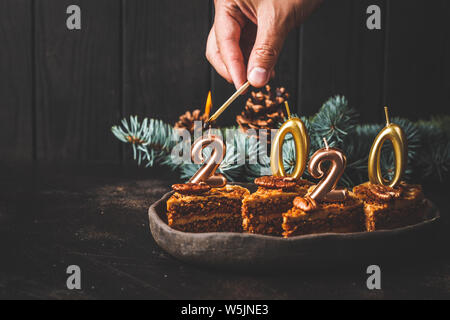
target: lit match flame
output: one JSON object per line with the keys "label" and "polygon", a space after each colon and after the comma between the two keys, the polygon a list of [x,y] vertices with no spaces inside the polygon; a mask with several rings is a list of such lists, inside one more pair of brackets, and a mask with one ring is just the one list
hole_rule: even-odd
{"label": "lit match flame", "polygon": [[205,107],[205,111],[204,114],[206,115],[206,119],[208,119],[211,111],[212,105],[212,96],[211,91],[209,91]]}

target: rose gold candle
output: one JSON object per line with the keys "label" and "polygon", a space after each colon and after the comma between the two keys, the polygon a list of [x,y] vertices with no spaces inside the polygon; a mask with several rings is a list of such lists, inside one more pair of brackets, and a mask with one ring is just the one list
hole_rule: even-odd
{"label": "rose gold candle", "polygon": [[[227,179],[221,174],[217,174],[216,172],[224,158],[226,150],[226,145],[220,137],[213,135],[208,135],[210,136],[199,138],[194,144],[191,151],[192,158],[195,163],[203,163],[203,165],[188,182],[197,183],[204,182],[213,187],[222,187],[226,185]],[[203,158],[203,149],[210,146],[214,149],[210,157],[206,162]]]}
{"label": "rose gold candle", "polygon": [[[327,142],[324,138],[325,148],[320,149],[311,157],[308,168],[311,175],[312,176],[317,179],[323,178],[322,179],[309,196],[312,199],[318,201],[318,200],[341,201],[345,200],[347,194],[347,190],[335,190],[336,187],[345,169],[347,160],[343,152],[339,149],[329,147]],[[323,167],[326,162],[330,162],[330,166],[326,174]]]}

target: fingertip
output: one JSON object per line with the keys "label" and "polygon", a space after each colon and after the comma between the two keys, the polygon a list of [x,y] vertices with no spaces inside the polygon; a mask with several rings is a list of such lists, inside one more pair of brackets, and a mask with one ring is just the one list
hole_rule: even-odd
{"label": "fingertip", "polygon": [[242,62],[242,61],[238,60],[232,61],[228,61],[228,65],[225,59],[222,59],[231,77],[232,81],[237,89],[241,87],[247,80],[246,78],[245,67]]}
{"label": "fingertip", "polygon": [[239,47],[232,46],[226,47],[218,51],[220,52],[221,60],[225,66],[231,78],[233,83],[235,84],[236,88],[239,88],[247,81],[246,76],[246,68]]}
{"label": "fingertip", "polygon": [[268,83],[271,73],[265,69],[260,67],[255,67],[249,72],[248,79],[249,81],[252,86],[258,88],[262,87]]}
{"label": "fingertip", "polygon": [[245,83],[247,81],[243,80],[238,80],[240,81],[235,82],[237,81],[233,81],[234,84],[236,89],[238,89],[242,87]]}
{"label": "fingertip", "polygon": [[217,73],[223,78],[230,84],[232,84],[234,83],[233,80],[228,72],[225,67],[220,69],[216,68]]}

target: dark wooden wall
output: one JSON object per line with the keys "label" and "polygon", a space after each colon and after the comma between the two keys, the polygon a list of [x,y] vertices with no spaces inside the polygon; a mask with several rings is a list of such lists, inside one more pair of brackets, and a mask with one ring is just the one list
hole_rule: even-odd
{"label": "dark wooden wall", "polygon": [[[122,162],[129,155],[110,133],[110,127],[129,114],[161,118],[172,123],[187,109],[203,105],[207,92],[211,87],[216,107],[228,97],[234,89],[213,71],[204,57],[206,40],[213,16],[213,2],[205,0],[166,0],[162,1],[142,0],[0,0],[0,161],[15,161]],[[450,2],[445,0],[325,0],[321,8],[299,29],[290,34],[278,65],[274,84],[284,85],[292,94],[291,104],[295,105],[299,114],[312,115],[329,96],[343,93],[362,115],[362,121],[382,121],[382,105],[389,104],[393,114],[414,119],[447,112],[450,105]],[[76,3],[82,7],[82,31],[69,31],[66,27],[66,7]],[[382,9],[382,31],[369,31],[366,27],[366,7],[377,3]],[[232,124],[243,103],[243,98],[224,115],[222,121]]]}

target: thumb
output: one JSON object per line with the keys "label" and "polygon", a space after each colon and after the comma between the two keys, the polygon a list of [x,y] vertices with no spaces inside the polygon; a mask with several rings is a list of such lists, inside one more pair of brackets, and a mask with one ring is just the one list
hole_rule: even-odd
{"label": "thumb", "polygon": [[261,87],[267,84],[273,71],[286,37],[285,32],[281,31],[283,28],[279,28],[275,25],[268,25],[264,23],[258,23],[258,28],[255,43],[249,58],[248,67],[248,79],[251,85],[255,87]]}

